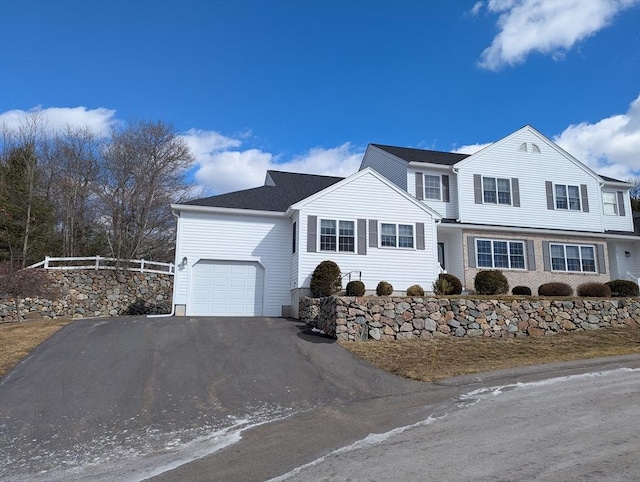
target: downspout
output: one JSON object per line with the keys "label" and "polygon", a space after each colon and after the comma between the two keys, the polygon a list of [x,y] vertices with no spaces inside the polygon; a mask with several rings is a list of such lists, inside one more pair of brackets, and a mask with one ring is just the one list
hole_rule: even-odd
{"label": "downspout", "polygon": [[457,205],[458,215],[455,222],[460,223],[461,221],[461,216],[460,218],[461,208],[460,196],[459,175],[458,168],[452,167],[452,170],[456,177],[457,193]]}
{"label": "downspout", "polygon": [[[175,279],[176,273],[174,272],[174,282],[172,291],[171,308],[170,313],[166,314],[161,314],[147,315],[146,318],[152,318],[171,317],[175,316],[175,305],[174,301],[175,293]],[[175,211],[171,210],[174,217],[179,218]],[[174,259],[174,270],[177,266],[176,262],[175,264],[176,259]],[[177,256],[177,251],[176,254]]]}

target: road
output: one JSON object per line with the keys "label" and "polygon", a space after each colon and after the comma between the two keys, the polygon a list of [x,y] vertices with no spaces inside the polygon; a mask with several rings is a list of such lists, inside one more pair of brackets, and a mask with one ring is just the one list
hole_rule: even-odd
{"label": "road", "polygon": [[[293,480],[407,480],[418,474],[420,480],[478,480],[477,476],[487,473],[488,480],[524,480],[545,464],[551,473],[565,477],[559,462],[581,460],[585,473],[599,479],[597,467],[588,465],[589,459],[615,473],[606,460],[617,460],[618,475],[637,474],[637,462],[624,454],[638,445],[638,395],[640,355],[528,368],[457,378],[431,385],[404,380],[374,369],[327,338],[311,335],[303,323],[280,319],[166,318],[122,317],[111,319],[75,321],[38,347],[0,382],[0,479],[9,481],[140,480],[171,481],[260,481],[286,475]],[[497,397],[486,390],[520,383],[529,385],[504,388]],[[609,426],[618,438],[605,437]]]}

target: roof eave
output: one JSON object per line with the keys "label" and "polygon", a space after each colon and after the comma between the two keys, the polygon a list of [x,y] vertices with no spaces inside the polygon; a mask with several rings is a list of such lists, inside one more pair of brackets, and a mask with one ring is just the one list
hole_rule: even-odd
{"label": "roof eave", "polygon": [[233,215],[258,216],[267,217],[284,217],[286,212],[245,209],[237,208],[230,208],[207,206],[176,204],[171,204],[171,208],[174,212],[209,213],[215,213]]}

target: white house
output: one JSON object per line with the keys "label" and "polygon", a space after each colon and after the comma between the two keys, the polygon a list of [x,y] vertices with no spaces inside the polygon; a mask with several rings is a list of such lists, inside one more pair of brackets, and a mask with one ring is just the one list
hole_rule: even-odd
{"label": "white house", "polygon": [[575,287],[583,282],[638,278],[640,271],[640,235],[635,231],[629,193],[630,184],[597,174],[528,125],[472,155],[369,144],[358,173],[344,178],[269,171],[261,187],[196,200],[171,206],[178,218],[173,306],[177,315],[276,316],[297,316],[299,298],[309,293],[311,273],[321,261],[329,259],[337,262],[346,281],[361,278],[368,290],[374,290],[379,281],[388,281],[400,292],[417,283],[428,291],[442,269],[459,277],[465,289],[472,290],[475,274],[482,269],[502,269],[511,286],[524,285],[535,291],[540,284],[552,281],[564,281]]}
{"label": "white house", "polygon": [[364,156],[361,169],[372,167],[403,189],[434,209],[442,218],[437,227],[439,262],[444,269],[460,278],[465,289],[473,289],[474,275],[481,269],[501,269],[507,277],[511,286],[524,285],[535,291],[540,284],[551,281],[563,281],[574,287],[588,281],[603,282],[619,278],[636,280],[640,271],[640,238],[634,229],[629,192],[631,184],[597,174],[529,125],[471,155],[370,144]]}
{"label": "white house", "polygon": [[178,217],[174,290],[174,304],[177,315],[272,316],[296,316],[300,297],[309,293],[311,274],[320,261],[330,259],[338,264],[344,277],[343,285],[350,279],[360,279],[372,290],[380,280],[389,281],[399,292],[416,283],[429,288],[440,272],[437,260],[436,223],[441,218],[434,210],[369,168],[344,179],[332,177],[268,171],[264,186],[171,206]]}

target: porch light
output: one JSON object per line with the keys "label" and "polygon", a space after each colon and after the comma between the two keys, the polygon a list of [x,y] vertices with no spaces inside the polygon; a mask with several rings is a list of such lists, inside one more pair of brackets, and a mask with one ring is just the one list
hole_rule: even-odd
{"label": "porch light", "polygon": [[625,257],[631,257],[631,252],[629,251],[625,251]]}

